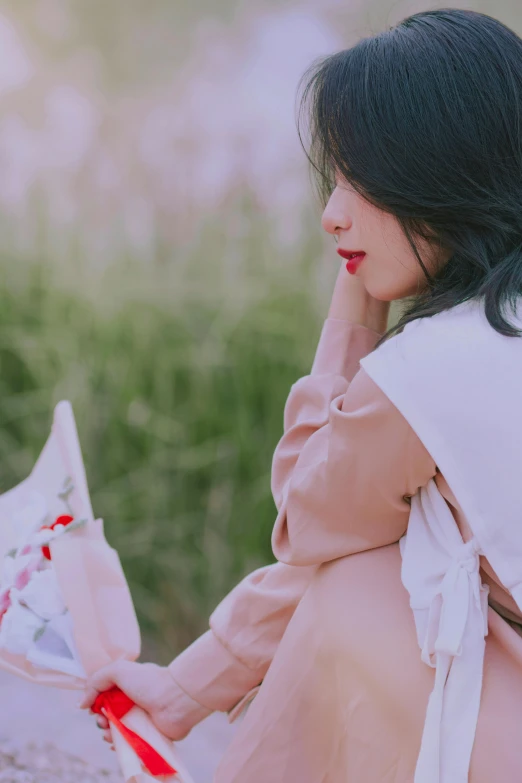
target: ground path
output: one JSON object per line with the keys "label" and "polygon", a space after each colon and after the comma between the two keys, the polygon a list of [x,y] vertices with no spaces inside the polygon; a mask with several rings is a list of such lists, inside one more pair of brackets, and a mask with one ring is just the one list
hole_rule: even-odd
{"label": "ground path", "polygon": [[[96,726],[94,716],[76,706],[80,693],[35,685],[0,670],[0,783],[121,783],[115,754],[102,739],[100,730]],[[192,730],[189,736],[177,745],[181,758],[197,783],[211,783],[213,772],[221,755],[233,736],[235,725],[230,726],[223,714],[215,713]]]}

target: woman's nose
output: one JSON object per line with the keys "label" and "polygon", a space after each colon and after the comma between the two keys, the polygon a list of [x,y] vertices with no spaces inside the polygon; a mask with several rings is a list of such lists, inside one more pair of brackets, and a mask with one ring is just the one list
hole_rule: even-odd
{"label": "woman's nose", "polygon": [[351,225],[351,220],[348,214],[342,209],[342,205],[336,197],[336,192],[334,191],[327,204],[322,214],[321,223],[323,229],[328,233],[332,235],[338,235],[341,230],[348,230]]}

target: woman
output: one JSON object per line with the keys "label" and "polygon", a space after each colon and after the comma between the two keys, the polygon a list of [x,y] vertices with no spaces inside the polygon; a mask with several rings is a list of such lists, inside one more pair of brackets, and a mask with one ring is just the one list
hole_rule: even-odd
{"label": "woman", "polygon": [[[215,783],[347,783],[398,783],[516,781],[522,768],[522,566],[517,496],[522,460],[522,421],[518,404],[522,382],[522,348],[516,308],[522,289],[522,39],[492,17],[466,10],[442,9],[412,15],[393,28],[322,60],[309,72],[301,106],[311,110],[310,157],[326,202],[321,225],[336,241],[343,260],[310,374],[293,384],[284,410],[284,433],[274,453],[271,485],[278,512],[271,542],[278,562],[249,574],[217,607],[206,632],[167,667],[121,661],[92,677],[83,704],[88,707],[98,692],[116,684],[149,712],[159,729],[178,740],[214,709],[229,712],[231,721],[249,707],[216,773]],[[390,301],[410,299],[396,327],[386,332]],[[107,741],[112,739],[106,720],[99,720]],[[504,305],[511,304],[514,318],[505,317]]]}

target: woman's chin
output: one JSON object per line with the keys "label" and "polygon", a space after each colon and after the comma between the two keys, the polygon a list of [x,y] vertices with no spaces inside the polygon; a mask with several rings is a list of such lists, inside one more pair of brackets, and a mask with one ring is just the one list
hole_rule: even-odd
{"label": "woman's chin", "polygon": [[385,285],[381,282],[363,280],[364,286],[368,292],[374,299],[385,302],[389,302],[398,301],[419,294],[419,288],[418,283],[409,286],[405,285],[404,286],[396,285]]}
{"label": "woman's chin", "polygon": [[375,299],[379,301],[388,302],[394,301],[396,299],[401,297],[397,296],[395,291],[389,289],[382,286],[369,284],[365,281],[363,281],[364,286],[367,292]]}

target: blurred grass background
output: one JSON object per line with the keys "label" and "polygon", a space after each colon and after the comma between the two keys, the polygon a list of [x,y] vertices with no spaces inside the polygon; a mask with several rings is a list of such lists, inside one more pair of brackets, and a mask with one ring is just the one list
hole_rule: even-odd
{"label": "blurred grass background", "polygon": [[[166,663],[207,627],[208,617],[221,598],[249,571],[273,561],[269,539],[276,512],[269,487],[273,451],[282,434],[284,405],[292,383],[309,372],[338,267],[334,247],[320,229],[320,212],[309,187],[307,167],[294,130],[279,137],[280,104],[292,115],[295,79],[313,59],[314,43],[292,62],[305,33],[321,29],[316,54],[342,46],[428,5],[420,3],[289,2],[193,4],[185,1],[28,2],[16,5],[0,2],[0,47],[15,30],[18,44],[0,68],[0,171],[0,442],[0,493],[27,476],[48,435],[53,407],[61,399],[71,399],[77,422],[95,513],[104,519],[107,538],[118,550],[130,584],[144,638],[144,657]],[[214,63],[222,64],[230,37],[236,35],[238,52],[248,48],[248,36],[261,29],[268,38],[269,61],[255,60],[238,102],[233,80],[222,112],[237,104],[237,117],[219,117],[210,101],[209,70],[198,76],[197,41],[220,43]],[[153,125],[159,137],[138,136],[155,112],[154,102],[174,109]],[[229,173],[220,154],[231,135],[242,156]],[[516,28],[517,9],[501,2],[494,12]],[[293,68],[287,92],[276,93],[286,58]],[[242,61],[238,53],[212,87],[217,90]],[[201,88],[201,113],[181,127]],[[273,41],[289,26],[279,61]],[[200,193],[205,174],[216,168],[220,174]],[[255,130],[275,100],[272,123]],[[259,114],[259,84],[269,87]],[[275,152],[263,153],[261,144],[272,139]],[[143,148],[162,154],[144,162]],[[95,123],[82,100],[97,107]],[[277,74],[263,69],[276,56]],[[467,5],[488,12],[487,4]]]}
{"label": "blurred grass background", "polygon": [[208,617],[219,600],[249,571],[274,560],[269,542],[275,511],[269,483],[272,453],[282,433],[283,408],[291,384],[310,369],[323,318],[315,280],[319,245],[315,227],[301,247],[278,257],[258,216],[255,229],[248,233],[242,243],[242,274],[228,280],[220,221],[208,221],[202,242],[182,272],[172,264],[149,268],[131,256],[114,260],[97,287],[78,284],[83,269],[72,260],[65,281],[52,259],[23,260],[4,256],[0,269],[0,396],[3,405],[0,438],[1,488],[3,492],[29,473],[48,434],[52,409],[60,399],[70,399],[75,412],[95,513],[104,518],[107,539],[118,549],[139,616],[146,656],[166,662],[207,627]]}

